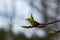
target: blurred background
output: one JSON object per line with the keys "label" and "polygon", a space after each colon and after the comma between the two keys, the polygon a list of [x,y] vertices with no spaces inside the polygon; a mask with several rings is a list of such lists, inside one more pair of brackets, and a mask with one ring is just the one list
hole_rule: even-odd
{"label": "blurred background", "polygon": [[52,36],[47,33],[47,31],[48,31],[53,28],[57,28],[55,29],[60,30],[60,22],[55,23],[47,26],[48,27],[42,28],[34,28],[36,27],[32,28],[24,28],[20,26],[26,26],[27,24],[27,26],[31,25],[28,21],[24,20],[29,17],[30,17],[31,13],[32,13],[33,16],[36,21],[40,23],[46,23],[58,20],[60,20],[60,0],[0,0],[0,40],[60,40],[60,33],[58,33]]}

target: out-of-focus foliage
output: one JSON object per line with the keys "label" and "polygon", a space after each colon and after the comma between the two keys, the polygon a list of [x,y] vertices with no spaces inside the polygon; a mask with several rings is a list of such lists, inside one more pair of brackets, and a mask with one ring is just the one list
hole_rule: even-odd
{"label": "out-of-focus foliage", "polygon": [[43,39],[47,40],[49,38],[41,38],[36,35],[35,35],[30,38],[24,37],[26,36],[22,33],[18,33],[20,34],[16,35],[15,40],[45,40]]}
{"label": "out-of-focus foliage", "polygon": [[33,15],[32,17],[32,13],[31,16],[25,20],[29,21],[32,26],[23,26],[21,27],[27,28],[31,28],[36,27],[41,28],[45,26],[45,24],[41,24],[35,21]]}
{"label": "out-of-focus foliage", "polygon": [[23,33],[19,33],[16,37],[16,40],[28,40],[28,37],[27,39]]}
{"label": "out-of-focus foliage", "polygon": [[5,40],[5,35],[6,31],[5,33],[4,29],[0,29],[0,40]]}

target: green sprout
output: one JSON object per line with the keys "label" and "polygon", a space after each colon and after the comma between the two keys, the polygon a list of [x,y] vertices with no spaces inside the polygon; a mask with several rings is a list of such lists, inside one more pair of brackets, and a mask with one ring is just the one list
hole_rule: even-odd
{"label": "green sprout", "polygon": [[[29,23],[30,22],[31,25],[33,25],[34,19],[32,15],[32,13],[30,17],[26,19]],[[21,27],[28,28],[32,28],[34,26],[23,26]]]}
{"label": "green sprout", "polygon": [[54,29],[50,29],[52,30],[48,32],[49,34],[53,35],[57,33],[57,29],[56,28],[52,28]]}
{"label": "green sprout", "polygon": [[[46,27],[48,25],[55,23],[60,21],[60,20],[54,21],[55,22],[46,23],[42,23],[42,24],[35,21],[33,15],[32,17],[32,13],[30,17],[26,19],[28,22],[31,22],[29,23],[33,26],[23,26],[21,27],[27,28],[31,28],[35,27],[40,28]],[[53,28],[52,30],[55,32],[55,30]],[[51,33],[50,31],[49,33]]]}
{"label": "green sprout", "polygon": [[34,19],[31,13],[31,17],[27,18],[26,20],[30,22],[32,24],[34,21]]}
{"label": "green sprout", "polygon": [[21,27],[27,28],[31,28],[36,27],[40,24],[39,23],[35,21],[33,15],[32,17],[32,13],[30,17],[26,19],[29,23],[30,21],[30,24],[33,26],[23,26]]}

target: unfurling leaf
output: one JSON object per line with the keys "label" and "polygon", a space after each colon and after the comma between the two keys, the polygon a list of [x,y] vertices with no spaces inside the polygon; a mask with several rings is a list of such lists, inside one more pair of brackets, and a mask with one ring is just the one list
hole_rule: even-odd
{"label": "unfurling leaf", "polygon": [[57,32],[51,31],[47,32],[50,34],[55,34]]}
{"label": "unfurling leaf", "polygon": [[32,15],[31,13],[31,17],[30,17],[26,19],[28,21],[32,24],[34,20],[33,16]]}
{"label": "unfurling leaf", "polygon": [[28,28],[32,28],[32,26],[23,26],[21,27]]}
{"label": "unfurling leaf", "polygon": [[56,28],[52,28],[54,29],[50,29],[52,30],[47,33],[51,34],[56,34],[57,30]]}
{"label": "unfurling leaf", "polygon": [[32,13],[30,17],[26,19],[29,23],[30,21],[30,24],[33,26],[23,26],[21,27],[27,28],[31,28],[35,27],[42,28],[46,26],[46,24],[41,24],[35,21],[33,15],[32,17]]}
{"label": "unfurling leaf", "polygon": [[57,30],[58,29],[55,28],[51,29],[52,31],[57,32]]}

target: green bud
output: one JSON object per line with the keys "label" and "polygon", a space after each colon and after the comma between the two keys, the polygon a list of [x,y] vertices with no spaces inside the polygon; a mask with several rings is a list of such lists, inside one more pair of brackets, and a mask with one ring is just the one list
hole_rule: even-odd
{"label": "green bud", "polygon": [[33,16],[32,15],[31,13],[31,17],[30,17],[26,19],[28,21],[32,24],[34,20]]}
{"label": "green bud", "polygon": [[56,34],[57,30],[56,28],[52,28],[54,29],[50,29],[52,30],[47,33],[51,34]]}
{"label": "green bud", "polygon": [[55,34],[57,32],[51,31],[47,32],[50,34]]}
{"label": "green bud", "polygon": [[57,30],[58,29],[55,28],[51,29],[52,31],[57,32]]}

